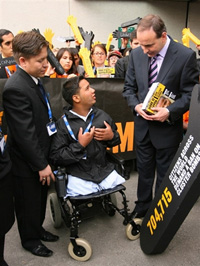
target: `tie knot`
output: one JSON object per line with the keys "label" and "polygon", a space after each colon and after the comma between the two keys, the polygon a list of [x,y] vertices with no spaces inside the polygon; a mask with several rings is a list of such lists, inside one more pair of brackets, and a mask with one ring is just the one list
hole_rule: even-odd
{"label": "tie knot", "polygon": [[42,86],[42,83],[40,79],[38,79],[38,85],[41,86]]}
{"label": "tie knot", "polygon": [[43,96],[44,98],[45,96],[45,91],[42,83],[40,79],[38,79],[38,85]]}
{"label": "tie knot", "polygon": [[160,55],[158,54],[152,58],[151,62],[155,62],[158,58]]}

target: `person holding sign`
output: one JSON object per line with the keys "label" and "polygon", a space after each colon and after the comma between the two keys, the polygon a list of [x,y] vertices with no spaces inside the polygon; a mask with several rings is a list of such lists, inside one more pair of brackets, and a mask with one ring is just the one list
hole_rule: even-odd
{"label": "person holding sign", "polygon": [[[132,215],[134,217],[144,217],[151,203],[153,195],[153,187],[155,175],[155,170],[157,170],[156,191],[157,191],[176,152],[183,137],[183,115],[189,108],[192,90],[194,85],[198,83],[198,73],[196,65],[196,56],[195,52],[181,44],[174,41],[167,34],[166,26],[161,18],[156,15],[146,15],[139,23],[137,29],[137,38],[141,46],[131,51],[124,87],[123,95],[134,114],[134,131],[138,174],[139,174],[136,205]],[[152,82],[159,82],[163,84],[169,92],[176,96],[174,102],[167,107],[155,107],[156,114],[150,115],[144,112],[142,105],[146,95]]]}
{"label": "person holding sign", "polygon": [[15,59],[19,66],[16,71],[6,82],[3,92],[3,103],[6,119],[8,126],[8,143],[10,146],[10,155],[13,163],[12,167],[14,187],[15,207],[19,233],[20,235],[22,246],[36,256],[49,257],[54,253],[44,245],[41,241],[57,241],[58,237],[48,232],[42,227],[45,217],[47,193],[51,180],[56,180],[48,161],[51,136],[56,132],[55,123],[53,119],[50,103],[40,79],[43,77],[48,66],[47,57],[47,53],[48,43],[42,35],[34,31],[20,33],[16,35],[13,40],[13,51]]}
{"label": "person holding sign", "polygon": [[107,52],[106,48],[104,44],[99,43],[97,44],[96,44],[92,47],[91,52],[91,56],[93,68],[93,71],[96,76],[97,73],[97,68],[100,67],[105,67],[105,61],[107,57]]}
{"label": "person holding sign", "polygon": [[[1,55],[0,56],[0,60],[5,58],[9,58],[13,56],[12,43],[14,37],[13,33],[9,30],[5,29],[0,29],[0,51]],[[6,66],[4,67],[0,67],[0,78],[8,78],[16,71],[17,67],[17,65],[15,64],[13,65]]]}
{"label": "person holding sign", "polygon": [[[70,48],[60,48],[57,53],[56,56],[56,57],[58,61],[64,69],[65,73],[64,75],[59,75],[53,70],[52,72],[52,68],[48,68],[48,69],[45,74],[45,76],[50,76],[50,78],[68,78],[73,77],[77,75],[79,75],[77,69],[72,51],[71,52]],[[52,73],[53,72],[55,73]]]}

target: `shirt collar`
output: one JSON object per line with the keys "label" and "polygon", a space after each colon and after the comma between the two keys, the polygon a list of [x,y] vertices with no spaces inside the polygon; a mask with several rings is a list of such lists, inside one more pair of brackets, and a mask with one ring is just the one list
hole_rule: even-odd
{"label": "shirt collar", "polygon": [[169,37],[167,35],[167,40],[164,46],[159,53],[159,55],[163,58],[164,58],[167,52],[170,42],[171,41]]}
{"label": "shirt collar", "polygon": [[[33,80],[36,84],[37,86],[38,84],[38,79],[34,77],[29,74],[29,75]],[[18,66],[28,74],[20,65]]]}
{"label": "shirt collar", "polygon": [[75,115],[79,117],[85,121],[85,123],[89,115],[92,111],[94,109],[91,108],[87,115],[88,116],[82,116],[75,112],[70,109],[69,111]]}

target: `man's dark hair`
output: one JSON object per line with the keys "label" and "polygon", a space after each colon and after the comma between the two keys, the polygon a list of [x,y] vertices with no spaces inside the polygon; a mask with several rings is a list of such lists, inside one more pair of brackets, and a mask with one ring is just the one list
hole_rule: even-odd
{"label": "man's dark hair", "polygon": [[13,34],[10,30],[4,29],[0,29],[0,46],[2,46],[3,38],[1,38],[5,35],[7,35],[11,33],[13,36]]}
{"label": "man's dark hair", "polygon": [[47,47],[50,45],[49,44],[42,35],[34,31],[29,31],[27,32],[23,32],[16,35],[13,40],[13,51],[14,57],[17,63],[19,63],[19,58],[22,57],[29,59],[30,58],[39,55],[43,47]]}
{"label": "man's dark hair", "polygon": [[69,103],[72,107],[73,105],[73,98],[72,100],[73,95],[77,94],[78,93],[80,89],[79,84],[81,80],[85,79],[85,77],[81,75],[79,76],[78,76],[71,78],[68,79],[67,82],[64,83],[62,91],[62,95],[65,101]]}
{"label": "man's dark hair", "polygon": [[146,30],[148,30],[152,28],[153,30],[156,34],[157,38],[159,38],[161,37],[163,32],[167,32],[166,26],[165,25],[163,21],[158,15],[153,15],[152,14],[145,16],[138,24],[137,28],[137,32],[142,32]]}
{"label": "man's dark hair", "polygon": [[136,29],[134,30],[130,33],[130,40],[132,43],[133,39],[137,39],[137,30]]}

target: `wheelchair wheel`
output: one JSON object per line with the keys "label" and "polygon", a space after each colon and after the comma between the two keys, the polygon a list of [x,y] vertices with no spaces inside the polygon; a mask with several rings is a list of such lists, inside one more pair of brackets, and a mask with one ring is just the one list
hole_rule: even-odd
{"label": "wheelchair wheel", "polygon": [[70,242],[68,247],[68,251],[71,257],[76,260],[79,261],[85,261],[89,260],[92,255],[92,249],[89,243],[89,242],[84,239],[80,238],[76,238],[75,240],[78,246],[78,250],[76,251],[72,243]]}
{"label": "wheelchair wheel", "polygon": [[116,207],[117,205],[117,201],[116,194],[114,193],[110,195],[111,201]]}
{"label": "wheelchair wheel", "polygon": [[[111,207],[107,201],[108,200],[103,200],[103,208],[106,213],[110,216],[111,216],[111,217],[115,215],[116,211],[115,209]],[[113,202],[113,205],[117,206],[117,201],[116,196],[114,193],[108,196],[111,198],[109,200],[112,204]]]}
{"label": "wheelchair wheel", "polygon": [[56,193],[53,193],[49,194],[49,200],[50,214],[51,220],[53,224],[53,225],[55,228],[59,228],[61,226],[62,222],[62,217],[60,208],[58,200],[57,195]]}
{"label": "wheelchair wheel", "polygon": [[135,240],[139,238],[140,236],[140,232],[142,221],[142,219],[138,218],[134,218],[133,220],[135,223],[137,228],[134,228],[132,224],[129,223],[126,227],[126,236],[127,236],[129,240]]}

